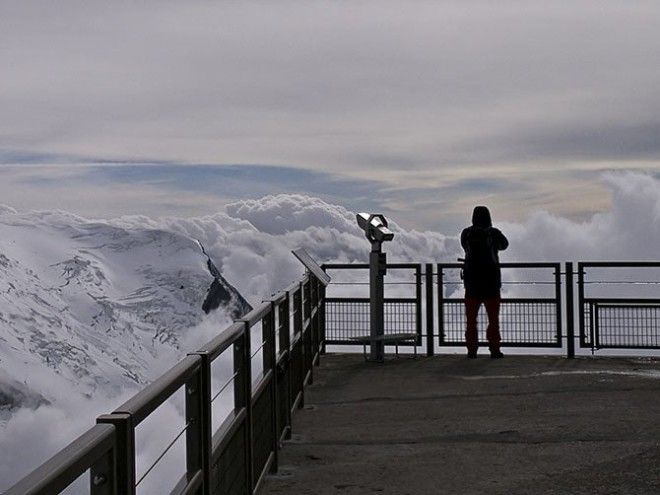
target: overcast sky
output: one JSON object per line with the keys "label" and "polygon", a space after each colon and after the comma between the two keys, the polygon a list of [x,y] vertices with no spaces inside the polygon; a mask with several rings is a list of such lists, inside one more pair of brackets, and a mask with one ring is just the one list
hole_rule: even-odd
{"label": "overcast sky", "polygon": [[381,209],[402,223],[414,228],[452,228],[465,220],[472,205],[482,202],[493,207],[495,219],[520,220],[532,209],[543,209],[577,219],[609,207],[609,198],[599,178],[604,170],[638,170],[660,174],[660,2],[402,1],[155,2],[90,1],[42,2],[0,0],[0,202],[20,208],[61,208],[102,216],[130,213],[195,215],[219,210],[226,201],[281,192],[309,193],[355,209]]}

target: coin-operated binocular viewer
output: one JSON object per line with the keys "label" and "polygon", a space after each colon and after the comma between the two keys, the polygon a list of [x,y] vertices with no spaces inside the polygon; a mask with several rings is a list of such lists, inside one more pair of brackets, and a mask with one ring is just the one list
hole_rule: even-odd
{"label": "coin-operated binocular viewer", "polygon": [[370,360],[377,361],[383,361],[384,357],[384,276],[386,272],[386,253],[382,252],[382,243],[393,239],[394,234],[388,227],[388,223],[385,217],[381,214],[357,213],[357,224],[362,228],[371,244],[370,263]]}

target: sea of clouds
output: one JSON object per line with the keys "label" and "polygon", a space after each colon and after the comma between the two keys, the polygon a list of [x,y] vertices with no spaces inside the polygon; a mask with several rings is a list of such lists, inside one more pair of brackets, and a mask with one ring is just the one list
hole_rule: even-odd
{"label": "sea of clouds", "polygon": [[[222,273],[250,302],[255,303],[298,279],[303,272],[301,265],[291,254],[291,249],[303,247],[319,262],[366,262],[368,255],[368,245],[361,230],[356,226],[354,213],[341,206],[301,194],[286,194],[230,203],[220,212],[197,218],[151,218],[144,216],[129,216],[108,220],[110,224],[130,228],[170,230],[199,240]],[[610,190],[611,208],[579,222],[542,211],[530,211],[524,222],[516,224],[498,222],[497,210],[493,212],[494,222],[510,238],[511,248],[502,255],[502,261],[636,260],[657,259],[660,242],[660,180],[648,174],[626,173],[605,175],[602,179]],[[55,376],[44,374],[37,379],[49,381],[48,386],[58,390],[59,400],[36,407],[23,407],[0,425],[0,449],[3,467],[0,471],[0,489],[4,489],[90,426],[97,415],[111,410],[135,391],[128,391],[121,397],[82,397]],[[386,246],[390,262],[453,262],[461,253],[457,232],[442,233],[409,229],[392,221],[395,239]],[[177,397],[159,409],[157,419],[141,428],[138,434],[138,473],[142,472],[182,426],[182,397]],[[183,445],[180,441],[174,451],[163,459],[157,475],[149,478],[141,486],[141,493],[167,492],[160,483],[170,486],[180,473],[183,462]],[[211,314],[182,346],[191,350],[210,338],[227,322],[222,315]],[[219,363],[218,382],[228,373],[230,363]],[[5,215],[14,211],[8,207],[0,207]],[[466,225],[472,212],[466,211]]]}

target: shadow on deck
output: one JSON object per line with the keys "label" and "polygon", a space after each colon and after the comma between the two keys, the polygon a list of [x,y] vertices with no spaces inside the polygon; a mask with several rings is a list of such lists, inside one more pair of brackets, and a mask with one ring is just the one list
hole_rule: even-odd
{"label": "shadow on deck", "polygon": [[660,359],[565,359],[560,357],[508,356],[501,361],[483,357],[473,361],[457,356],[389,360],[383,365],[362,362],[360,355],[324,355],[313,382],[306,392],[306,407],[294,416],[294,436],[280,452],[279,474],[269,476],[261,494],[430,494],[447,493],[486,494],[592,493],[660,494]]}

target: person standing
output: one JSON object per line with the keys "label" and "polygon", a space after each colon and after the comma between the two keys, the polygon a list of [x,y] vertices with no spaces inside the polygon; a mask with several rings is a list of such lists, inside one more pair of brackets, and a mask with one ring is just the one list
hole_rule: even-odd
{"label": "person standing", "polygon": [[465,261],[463,273],[465,292],[466,335],[467,358],[477,358],[478,342],[477,317],[481,304],[485,306],[488,318],[487,337],[491,358],[502,358],[503,354],[500,349],[499,314],[501,298],[501,274],[498,252],[507,249],[509,242],[501,231],[493,227],[489,209],[485,206],[476,206],[473,211],[471,226],[464,229],[461,234],[461,245],[465,252]]}

